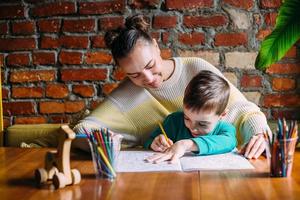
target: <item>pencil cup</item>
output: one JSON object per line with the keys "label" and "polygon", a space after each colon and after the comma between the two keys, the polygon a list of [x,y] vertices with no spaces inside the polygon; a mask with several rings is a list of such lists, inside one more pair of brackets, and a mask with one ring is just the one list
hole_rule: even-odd
{"label": "pencil cup", "polygon": [[117,163],[121,145],[121,141],[122,137],[119,135],[115,135],[112,137],[106,135],[101,131],[95,134],[94,133],[94,137],[89,139],[90,148],[91,148],[92,157],[96,175],[97,178],[104,178],[113,181],[116,177],[117,176],[115,168]]}
{"label": "pencil cup", "polygon": [[273,177],[289,177],[291,176],[293,163],[295,148],[297,141],[297,137],[293,138],[277,140],[279,141],[273,145],[271,151],[271,156],[270,175]]}

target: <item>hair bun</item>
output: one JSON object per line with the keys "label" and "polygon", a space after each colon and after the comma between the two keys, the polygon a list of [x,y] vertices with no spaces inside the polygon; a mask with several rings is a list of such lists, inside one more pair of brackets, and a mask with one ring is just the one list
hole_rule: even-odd
{"label": "hair bun", "polygon": [[106,33],[104,37],[105,43],[108,48],[111,48],[114,41],[119,35],[121,31],[119,27],[118,29],[109,31],[107,32]]}
{"label": "hair bun", "polygon": [[128,17],[126,20],[125,25],[127,29],[136,29],[142,31],[146,33],[148,33],[149,27],[150,29],[150,25],[147,21],[143,15],[139,14],[133,16],[132,17]]}

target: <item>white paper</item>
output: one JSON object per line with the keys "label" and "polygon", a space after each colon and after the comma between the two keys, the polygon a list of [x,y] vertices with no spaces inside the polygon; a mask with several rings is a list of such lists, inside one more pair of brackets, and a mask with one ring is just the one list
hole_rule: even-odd
{"label": "white paper", "polygon": [[231,153],[220,154],[214,155],[204,156],[186,155],[180,159],[181,164],[183,171],[208,170],[233,170],[250,169],[254,169],[254,168],[248,160],[244,157],[240,155],[235,152],[229,152]]}
{"label": "white paper", "polygon": [[146,158],[154,154],[156,152],[148,151],[121,151],[119,155],[116,167],[116,172],[144,172],[167,171],[186,171],[209,170],[233,170],[250,169],[254,169],[254,168],[247,159],[241,156],[234,152],[223,154],[204,156],[197,156],[190,154],[186,154],[184,157],[180,158],[180,162],[171,164],[167,161],[157,164],[150,163],[145,161],[145,157]]}
{"label": "white paper", "polygon": [[150,163],[145,161],[145,157],[146,158],[154,154],[154,152],[152,151],[121,151],[118,157],[116,167],[116,171],[119,172],[135,172],[166,171],[181,171],[181,168],[180,163],[170,164],[168,162],[164,162],[157,164]]}

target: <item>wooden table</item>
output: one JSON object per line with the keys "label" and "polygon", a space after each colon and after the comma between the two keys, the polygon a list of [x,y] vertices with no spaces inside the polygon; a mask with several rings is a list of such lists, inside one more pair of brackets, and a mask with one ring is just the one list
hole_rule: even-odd
{"label": "wooden table", "polygon": [[244,200],[249,199],[281,199],[300,199],[300,150],[296,151],[295,159],[292,177],[288,178],[269,178],[266,160],[263,158],[250,162],[255,166],[256,170],[240,171],[214,171],[184,172],[133,173],[119,173],[117,179],[113,182],[95,178],[92,163],[88,155],[83,156],[81,155],[72,156],[72,167],[79,169],[82,175],[82,180],[79,185],[69,186],[63,189],[54,190],[50,184],[46,185],[41,188],[37,188],[34,182],[33,173],[36,168],[43,167],[43,163],[45,152],[49,149],[31,149],[9,148],[0,148],[0,200],[13,199],[13,200],[28,199],[37,199],[41,200],[50,199],[61,199],[65,200],[78,199],[114,199],[118,200],[125,199],[131,200],[138,199],[152,199],[159,200],[176,199],[180,200],[187,199],[240,199]]}

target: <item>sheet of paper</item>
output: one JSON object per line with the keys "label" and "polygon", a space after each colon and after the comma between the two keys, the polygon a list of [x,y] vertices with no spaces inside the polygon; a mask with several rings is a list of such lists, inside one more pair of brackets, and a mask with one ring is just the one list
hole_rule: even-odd
{"label": "sheet of paper", "polygon": [[145,161],[145,157],[146,158],[154,154],[154,152],[150,151],[121,151],[119,155],[116,167],[116,172],[144,172],[167,171],[186,171],[209,170],[232,170],[251,169],[255,169],[248,160],[234,152],[223,154],[214,155],[206,156],[196,156],[192,154],[187,154],[179,160],[180,162],[173,164],[169,164],[168,162],[164,162],[157,164],[150,163]]}
{"label": "sheet of paper", "polygon": [[254,168],[248,160],[244,157],[240,155],[235,152],[232,152],[228,153],[215,155],[203,156],[196,156],[191,154],[187,155],[186,155],[180,159],[181,161],[181,166],[183,171],[207,170],[233,170],[250,169],[254,169]]}
{"label": "sheet of paper", "polygon": [[119,172],[144,172],[165,171],[181,171],[181,168],[180,163],[172,164],[167,163],[169,162],[165,162],[157,164],[150,163],[145,161],[144,159],[154,154],[154,152],[150,151],[121,151],[119,155],[116,167],[116,171]]}

